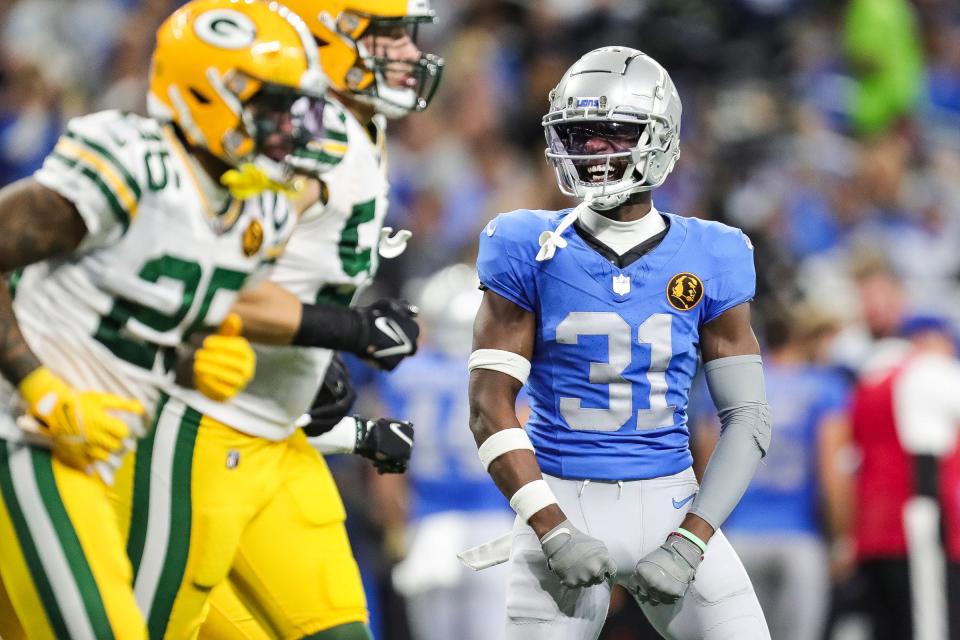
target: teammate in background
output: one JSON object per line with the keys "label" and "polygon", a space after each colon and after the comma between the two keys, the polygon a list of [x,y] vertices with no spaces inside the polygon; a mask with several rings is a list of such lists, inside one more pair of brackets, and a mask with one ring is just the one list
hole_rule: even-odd
{"label": "teammate in background", "polygon": [[[405,423],[338,420],[327,411],[316,411],[301,420],[316,395],[323,406],[345,388],[337,367],[327,368],[335,349],[353,352],[388,370],[416,351],[417,328],[414,308],[397,300],[383,300],[363,308],[349,308],[359,290],[372,279],[381,258],[402,252],[405,236],[382,229],[388,199],[382,113],[397,115],[424,108],[439,78],[440,62],[418,50],[408,32],[435,19],[426,2],[313,2],[285,3],[304,18],[322,50],[321,61],[337,92],[325,114],[325,136],[347,145],[342,161],[324,176],[319,201],[303,217],[269,281],[235,307],[250,338],[279,347],[258,349],[258,374],[245,393],[222,407],[195,395],[181,395],[164,406],[157,434],[167,433],[163,445],[182,452],[186,461],[168,482],[165,468],[149,464],[157,452],[138,452],[136,477],[125,501],[136,504],[136,495],[150,496],[142,505],[172,504],[177,519],[191,524],[188,528],[155,526],[161,514],[135,510],[131,528],[137,589],[155,638],[191,637],[205,620],[212,589],[223,584],[203,637],[367,638],[367,612],[359,574],[344,527],[345,510],[325,462],[307,443],[304,433],[317,434],[325,450],[345,440],[344,448],[371,456],[381,470],[401,470],[412,446],[412,429]],[[320,144],[294,159],[299,169],[335,162]],[[181,420],[204,427],[198,442],[182,437]],[[338,43],[350,45],[350,55],[338,55]]]}
{"label": "teammate in background", "polygon": [[852,401],[852,434],[862,460],[856,478],[855,539],[857,558],[866,591],[864,597],[875,640],[929,640],[960,637],[960,445],[958,430],[960,420],[960,363],[957,359],[957,334],[949,321],[928,315],[907,319],[901,333],[906,340],[888,340],[877,344],[874,356],[861,373]]}
{"label": "teammate in background", "polygon": [[[326,87],[315,46],[301,20],[279,7],[226,0],[195,0],[180,8],[159,30],[150,74],[153,119],[108,111],[74,119],[36,176],[0,190],[0,273],[24,268],[12,303],[5,282],[0,283],[0,371],[18,390],[0,418],[0,575],[10,603],[3,603],[0,633],[9,638],[147,638],[147,628],[135,601],[119,524],[110,505],[107,486],[131,436],[144,436],[161,388],[171,381],[176,352],[192,336],[209,333],[222,324],[238,291],[256,278],[275,259],[291,232],[298,213],[283,192],[292,187],[284,159],[315,134],[294,107],[321,100]],[[231,318],[226,335],[204,339],[185,377],[218,401],[230,397],[251,378],[254,355]],[[158,465],[184,462],[179,455],[155,460]]]}
{"label": "teammate in background", "polygon": [[[718,529],[737,503],[770,443],[770,422],[758,345],[750,325],[749,303],[756,289],[752,247],[744,233],[721,224],[659,212],[653,207],[650,192],[665,180],[679,155],[680,99],[666,70],[646,54],[621,46],[592,50],[571,67],[550,94],[550,109],[543,121],[548,143],[547,157],[555,167],[561,190],[582,200],[576,208],[558,212],[521,210],[497,216],[480,235],[478,271],[485,294],[475,325],[470,384],[471,426],[484,464],[517,513],[510,554],[507,637],[517,639],[596,638],[605,620],[612,584],[619,581],[631,591],[658,632],[670,639],[766,639],[770,636],[754,591],[736,553]],[[706,377],[724,427],[700,488],[692,472],[685,411],[699,355],[704,359]],[[515,415],[515,397],[525,382],[532,414],[523,431]]]}
{"label": "teammate in background", "polygon": [[466,361],[470,353],[472,323],[482,298],[474,269],[458,263],[440,271],[418,285],[417,304],[426,335],[418,355],[402,363],[393,376],[380,376],[379,395],[390,415],[401,415],[413,421],[417,428],[417,447],[408,472],[410,499],[394,501],[409,504],[409,542],[404,560],[393,570],[394,587],[406,599],[412,637],[421,640],[496,640],[504,636],[504,607],[507,573],[497,569],[477,573],[462,566],[455,555],[465,547],[477,545],[509,528],[514,516],[502,494],[488,477],[478,459],[469,431],[463,427],[469,420]]}
{"label": "teammate in background", "polygon": [[[777,442],[723,528],[740,557],[756,589],[774,638],[785,640],[821,640],[829,605],[831,563],[842,576],[853,569],[851,547],[852,486],[848,469],[850,433],[847,417],[848,383],[841,375],[823,366],[829,346],[840,325],[815,308],[800,305],[788,315],[771,319],[766,326],[765,378],[768,402],[777,415]],[[697,462],[705,464],[716,442],[716,417],[708,417],[705,410],[695,422]],[[820,527],[821,515],[827,529],[827,540],[833,541],[833,563]]]}

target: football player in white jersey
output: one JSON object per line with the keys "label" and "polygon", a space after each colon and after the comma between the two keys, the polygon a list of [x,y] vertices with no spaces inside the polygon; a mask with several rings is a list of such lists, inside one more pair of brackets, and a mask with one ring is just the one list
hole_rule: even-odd
{"label": "football player in white jersey", "polygon": [[[367,638],[367,611],[359,573],[346,535],[343,504],[323,459],[311,448],[299,426],[319,435],[322,450],[353,451],[372,457],[380,470],[401,471],[413,445],[410,425],[390,421],[366,422],[333,414],[323,405],[302,420],[317,395],[324,402],[336,396],[318,391],[336,349],[354,352],[389,370],[415,351],[418,331],[412,307],[397,300],[382,300],[364,308],[349,307],[359,290],[372,279],[381,257],[400,253],[405,238],[383,229],[388,190],[384,153],[384,113],[397,116],[425,107],[439,78],[441,61],[418,51],[407,30],[434,19],[426,2],[317,1],[287,3],[304,18],[321,47],[322,61],[335,91],[324,117],[326,142],[299,156],[301,170],[316,164],[335,164],[336,142],[348,145],[341,161],[323,177],[320,201],[304,215],[268,283],[243,296],[237,308],[248,336],[276,346],[258,346],[258,374],[245,392],[226,404],[212,403],[197,393],[175,394],[161,410],[155,437],[137,452],[134,479],[123,500],[132,506],[130,537],[137,597],[146,612],[153,637],[188,638],[206,615],[210,589],[228,580],[235,593],[215,596],[213,612],[202,633],[203,637]],[[342,40],[354,44],[360,53],[347,57],[327,55],[331,43]],[[345,388],[333,366],[324,389]],[[202,426],[200,439],[194,439],[194,425]],[[246,620],[250,633],[237,628]],[[186,461],[178,468],[179,451]]]}
{"label": "football player in white jersey", "polygon": [[4,637],[77,639],[147,637],[147,626],[134,598],[121,529],[108,498],[108,482],[130,436],[144,435],[160,390],[172,381],[177,349],[192,337],[211,333],[224,322],[223,334],[204,339],[185,375],[187,382],[220,401],[237,392],[253,374],[254,355],[233,318],[224,323],[238,290],[256,281],[282,250],[297,219],[294,206],[285,194],[293,175],[283,160],[316,134],[300,114],[323,100],[326,84],[313,39],[300,18],[283,7],[240,0],[193,0],[170,17],[158,31],[151,73],[151,119],[110,111],[74,119],[36,176],[0,190],[0,272],[22,271],[13,300],[5,283],[0,285],[0,372],[17,393],[7,390],[0,427],[0,631]]}

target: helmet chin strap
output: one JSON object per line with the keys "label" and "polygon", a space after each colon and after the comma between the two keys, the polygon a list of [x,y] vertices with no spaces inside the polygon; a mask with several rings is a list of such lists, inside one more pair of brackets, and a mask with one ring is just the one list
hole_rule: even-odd
{"label": "helmet chin strap", "polygon": [[630,175],[624,177],[621,181],[635,179],[635,183],[631,188],[612,194],[602,194],[590,196],[589,201],[590,208],[599,211],[608,211],[628,203],[633,196],[651,189],[646,183],[643,174],[649,163],[648,158],[644,156],[637,158],[634,153],[635,163]]}
{"label": "helmet chin strap", "polygon": [[565,248],[568,244],[566,239],[562,237],[565,231],[588,209],[599,211],[607,211],[627,203],[632,197],[641,192],[637,191],[628,191],[613,195],[594,197],[589,195],[579,204],[564,216],[554,230],[543,231],[538,238],[540,249],[535,259],[539,262],[551,260],[559,249]]}
{"label": "helmet chin strap", "polygon": [[606,211],[617,208],[627,202],[634,192],[629,191],[612,195],[598,196],[589,201],[589,208],[599,211]]}

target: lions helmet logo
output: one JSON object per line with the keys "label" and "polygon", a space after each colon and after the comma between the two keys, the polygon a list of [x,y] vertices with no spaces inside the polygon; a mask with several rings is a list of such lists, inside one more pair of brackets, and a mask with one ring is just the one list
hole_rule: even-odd
{"label": "lions helmet logo", "polygon": [[257,220],[253,220],[244,231],[242,239],[242,249],[245,256],[252,257],[256,255],[262,246],[264,238],[264,233],[262,224]]}
{"label": "lions helmet logo", "polygon": [[696,275],[689,273],[681,273],[672,277],[668,284],[666,293],[669,303],[676,309],[680,311],[688,311],[692,309],[699,303],[703,296],[704,290],[702,281]]}

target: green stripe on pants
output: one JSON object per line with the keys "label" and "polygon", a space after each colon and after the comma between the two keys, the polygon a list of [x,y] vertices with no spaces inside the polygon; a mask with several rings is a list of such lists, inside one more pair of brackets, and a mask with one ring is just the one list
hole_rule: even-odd
{"label": "green stripe on pants", "polygon": [[189,552],[192,523],[192,497],[191,493],[193,454],[202,415],[196,410],[186,407],[179,425],[173,457],[170,492],[170,524],[166,555],[155,595],[149,609],[148,627],[150,638],[159,640],[163,638],[185,571]]}
{"label": "green stripe on pants", "polygon": [[60,496],[54,477],[51,452],[44,449],[32,448],[31,453],[34,472],[44,505],[49,515],[66,558],[72,575],[80,593],[86,613],[98,640],[112,640],[114,636],[100,593],[76,532]]}
{"label": "green stripe on pants", "polygon": [[149,513],[150,478],[152,461],[157,425],[169,398],[168,394],[161,394],[154,415],[154,420],[149,433],[138,443],[135,454],[135,464],[130,526],[127,544],[127,555],[131,562],[134,576],[138,574],[143,555],[147,532],[147,525]]}
{"label": "green stripe on pants", "polygon": [[16,496],[9,461],[8,443],[0,439],[0,491],[16,532],[19,544],[34,583],[44,607],[49,623],[57,638],[71,638],[67,628],[47,575],[42,565],[38,552],[31,535],[22,509]]}

